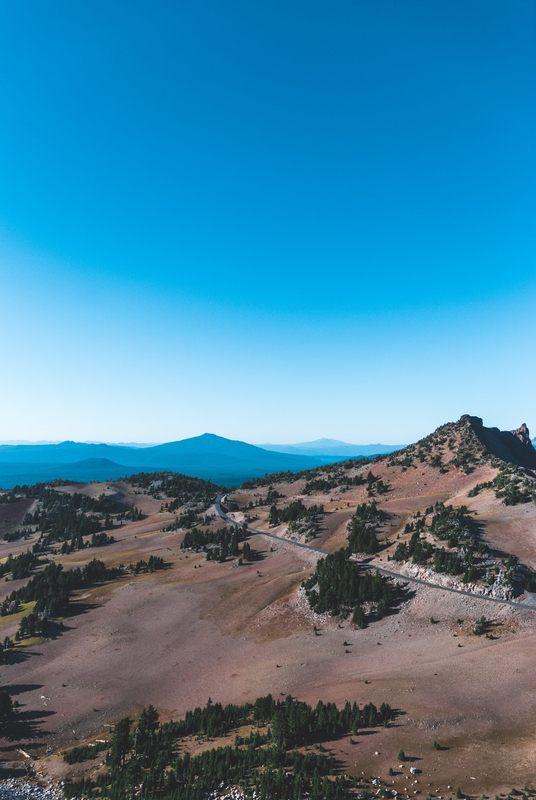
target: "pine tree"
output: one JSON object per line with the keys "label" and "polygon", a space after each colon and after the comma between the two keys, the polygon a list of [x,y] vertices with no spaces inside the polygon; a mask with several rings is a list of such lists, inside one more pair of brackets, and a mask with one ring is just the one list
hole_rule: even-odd
{"label": "pine tree", "polygon": [[287,718],[283,708],[279,708],[275,713],[272,722],[271,730],[272,734],[272,741],[275,747],[281,750],[285,750],[287,746],[288,740],[289,730]]}
{"label": "pine tree", "polygon": [[353,614],[352,620],[354,624],[358,626],[359,628],[364,629],[367,625],[366,621],[366,617],[363,609],[361,606],[357,606]]}
{"label": "pine tree", "polygon": [[125,757],[131,746],[131,741],[130,732],[131,720],[127,717],[122,719],[116,724],[114,732],[111,746],[107,761],[110,766],[122,769],[125,762]]}

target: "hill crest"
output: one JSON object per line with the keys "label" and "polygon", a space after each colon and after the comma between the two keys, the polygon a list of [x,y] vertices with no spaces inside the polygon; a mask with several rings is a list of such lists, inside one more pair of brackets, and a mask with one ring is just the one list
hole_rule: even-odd
{"label": "hill crest", "polygon": [[532,443],[529,430],[526,423],[511,431],[502,431],[496,427],[486,427],[480,417],[464,414],[458,421],[440,426],[432,433],[415,443],[393,454],[389,458],[391,463],[404,465],[408,460],[417,457],[421,462],[430,461],[434,466],[445,467],[449,462],[469,474],[477,465],[486,463],[495,458],[503,462],[510,463],[527,470],[536,470],[536,451]]}

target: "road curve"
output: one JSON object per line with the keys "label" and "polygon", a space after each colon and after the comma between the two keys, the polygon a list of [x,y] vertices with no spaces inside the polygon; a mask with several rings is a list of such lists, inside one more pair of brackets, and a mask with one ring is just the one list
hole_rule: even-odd
{"label": "road curve", "polygon": [[[505,600],[484,595],[477,594],[451,587],[447,587],[414,577],[408,576],[374,565],[363,562],[351,556],[350,560],[358,564],[365,569],[373,569],[388,577],[432,588],[436,590],[458,594],[477,600],[509,606],[519,609],[532,612],[536,611],[535,607],[511,600]],[[296,542],[258,529],[247,527],[247,532],[253,535],[260,535],[290,545],[306,549],[324,556],[330,552],[300,542]],[[225,494],[221,494],[216,498],[214,503],[217,514],[223,519],[234,526],[240,527],[242,526],[223,511],[221,504]]]}

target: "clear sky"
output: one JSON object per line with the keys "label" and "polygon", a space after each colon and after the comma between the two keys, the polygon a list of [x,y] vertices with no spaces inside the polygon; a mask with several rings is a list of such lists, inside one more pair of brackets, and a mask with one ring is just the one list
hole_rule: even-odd
{"label": "clear sky", "polygon": [[536,434],[536,47],[535,0],[175,0],[5,0],[0,7],[0,439],[169,441],[208,431],[253,442],[296,442],[325,436],[353,442],[410,442],[466,412],[482,416],[486,424],[508,429],[526,421]]}

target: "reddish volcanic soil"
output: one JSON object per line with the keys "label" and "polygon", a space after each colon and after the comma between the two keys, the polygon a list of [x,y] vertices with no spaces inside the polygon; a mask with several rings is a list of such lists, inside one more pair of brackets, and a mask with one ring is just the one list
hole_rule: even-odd
{"label": "reddish volcanic soil", "polygon": [[[152,555],[163,556],[170,568],[150,575],[131,576],[81,594],[74,605],[76,611],[55,638],[21,649],[17,663],[2,666],[2,678],[21,705],[16,741],[2,741],[2,759],[19,760],[16,747],[40,753],[39,773],[59,777],[70,770],[57,755],[57,749],[100,734],[122,715],[136,716],[145,704],[155,704],[163,719],[174,718],[208,700],[241,703],[270,692],[277,696],[289,694],[314,704],[318,701],[387,702],[401,712],[394,726],[334,742],[331,746],[351,773],[387,777],[390,766],[395,770],[394,789],[446,795],[450,786],[471,794],[496,793],[536,783],[534,745],[536,614],[424,587],[412,587],[400,611],[360,631],[346,621],[314,618],[298,592],[302,580],[310,574],[319,554],[257,535],[250,542],[262,555],[253,565],[220,564],[180,550],[183,532],[162,533],[173,515],[158,512],[162,501],[133,493],[126,484],[106,484],[149,515],[145,520],[114,529],[116,544],[57,557],[66,567],[78,566],[97,556],[110,565],[127,564]],[[490,479],[497,471],[481,466],[468,476],[453,469],[443,475],[428,465],[405,472],[382,461],[371,468],[392,487],[378,502],[391,515],[383,530],[393,544],[409,515],[439,500],[468,505],[484,527],[484,535],[495,547],[514,553],[536,567],[536,507],[533,503],[506,509],[488,489],[468,500],[467,493],[476,484]],[[314,545],[332,551],[345,544],[346,524],[357,503],[367,500],[366,486],[303,497],[305,504],[323,503],[329,513]],[[483,614],[492,621],[493,640],[472,635],[472,623]],[[397,753],[402,748],[421,772],[409,784],[408,765],[399,771]],[[287,499],[298,495],[305,483],[275,486]],[[249,512],[257,517],[253,525],[267,529],[267,506]],[[265,489],[255,489],[241,496],[242,503],[255,502]],[[1,581],[0,600],[21,582]],[[7,617],[3,635],[14,633],[18,624]],[[82,489],[97,496],[104,486],[91,484]],[[16,550],[1,543],[0,557]],[[432,748],[436,739],[442,750]]]}

